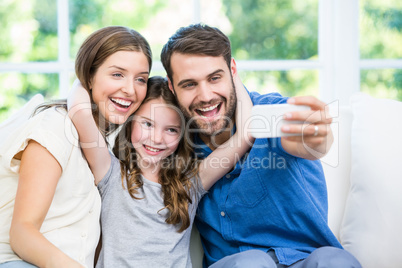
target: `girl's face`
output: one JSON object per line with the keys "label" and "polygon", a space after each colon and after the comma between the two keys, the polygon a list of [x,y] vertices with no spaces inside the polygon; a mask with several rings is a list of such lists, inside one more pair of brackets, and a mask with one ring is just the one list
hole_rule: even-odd
{"label": "girl's face", "polygon": [[92,96],[95,103],[99,108],[100,113],[109,123],[120,124],[124,123],[131,114],[136,111],[143,100],[145,96],[147,88],[147,82],[149,74],[149,65],[146,57],[142,52],[130,51],[118,51],[108,57],[98,69],[91,81],[92,92]]}
{"label": "girl's face", "polygon": [[135,114],[132,126],[132,131],[131,140],[134,147],[139,155],[139,165],[143,167],[156,165],[163,159],[175,152],[178,146],[181,137],[181,119],[177,108],[167,104],[160,97],[147,102],[141,106]]}

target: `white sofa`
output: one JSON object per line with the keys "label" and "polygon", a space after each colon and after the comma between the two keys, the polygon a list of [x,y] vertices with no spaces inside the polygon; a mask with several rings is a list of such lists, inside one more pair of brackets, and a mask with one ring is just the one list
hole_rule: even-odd
{"label": "white sofa", "polygon": [[[334,118],[332,129],[334,133],[335,140],[328,155],[321,159],[327,182],[329,210],[329,226],[333,232],[345,248],[354,254],[365,268],[391,268],[402,267],[402,118],[402,103],[396,101],[375,99],[360,93],[351,97],[351,106],[338,108],[337,102],[330,105],[331,114]],[[191,246],[191,255],[194,268],[202,267],[202,261],[203,253],[198,232],[193,230]]]}

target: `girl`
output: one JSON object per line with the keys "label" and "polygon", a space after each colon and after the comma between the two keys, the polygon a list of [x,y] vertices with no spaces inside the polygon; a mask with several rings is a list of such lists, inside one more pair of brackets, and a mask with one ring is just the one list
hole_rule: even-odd
{"label": "girl", "polygon": [[[56,103],[43,105],[37,111],[36,115],[25,121],[23,125],[9,133],[7,140],[0,147],[0,267],[75,267],[93,267],[95,249],[99,239],[100,196],[93,182],[93,176],[80,149],[75,128],[67,115],[66,100]],[[94,115],[99,126],[99,131],[106,135],[118,124],[122,124],[139,106],[146,94],[147,82],[151,66],[151,52],[149,44],[139,33],[131,29],[116,26],[103,28],[91,34],[82,45],[77,55],[75,66],[77,76],[91,97],[91,102],[96,108]],[[115,73],[123,73],[127,79],[122,79]]]}
{"label": "girl", "polygon": [[[110,154],[103,141],[98,147],[90,146],[81,146],[92,170],[102,198],[101,224],[102,228],[102,247],[96,267],[191,267],[189,248],[190,235],[198,201],[214,183],[231,169],[238,158],[246,152],[251,144],[242,133],[240,117],[247,119],[251,108],[251,101],[241,83],[236,79],[239,97],[247,113],[240,116],[240,108],[236,117],[238,130],[231,139],[216,150],[199,164],[192,157],[192,151],[186,136],[181,138],[185,125],[174,95],[168,88],[167,81],[161,77],[151,77],[149,81],[147,94],[141,106],[130,121],[129,119],[116,139],[113,151],[114,155]],[[76,105],[82,101],[86,92],[81,92],[72,97],[70,115],[77,128],[82,144],[89,145],[100,137],[93,122],[89,126],[90,116],[89,107],[84,104]]]}

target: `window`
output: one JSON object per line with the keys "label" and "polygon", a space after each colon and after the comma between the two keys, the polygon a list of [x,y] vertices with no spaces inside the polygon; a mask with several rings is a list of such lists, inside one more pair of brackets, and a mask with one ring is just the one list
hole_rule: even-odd
{"label": "window", "polygon": [[359,25],[360,31],[359,35],[360,39],[360,46],[361,70],[360,74],[361,84],[361,91],[380,98],[388,98],[402,100],[402,71],[401,67],[402,49],[402,1],[386,1],[360,0],[360,15]]}
{"label": "window", "polygon": [[65,97],[74,78],[74,58],[80,45],[87,36],[98,28],[110,25],[124,25],[140,31],[152,45],[154,63],[151,75],[165,75],[160,59],[160,50],[168,38],[177,28],[199,21],[219,28],[228,35],[232,43],[232,51],[237,63],[241,77],[248,88],[262,93],[277,91],[287,96],[312,94],[328,102],[339,100],[341,105],[347,105],[350,95],[360,90],[375,96],[402,100],[402,18],[402,2],[398,0],[377,1],[373,0],[249,0],[195,0],[191,1],[169,0],[151,0],[147,1],[131,0],[114,1],[100,0],[34,0],[27,2],[22,0],[0,2],[0,25],[2,29],[0,52],[0,123],[36,93],[41,93],[48,99]]}

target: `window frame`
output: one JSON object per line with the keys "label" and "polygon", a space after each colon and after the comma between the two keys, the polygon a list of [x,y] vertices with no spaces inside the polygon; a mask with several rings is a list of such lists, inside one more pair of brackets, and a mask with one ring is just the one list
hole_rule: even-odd
{"label": "window frame", "polygon": [[[359,0],[319,0],[318,17],[318,60],[243,60],[237,61],[238,71],[284,71],[297,69],[314,70],[319,70],[319,98],[326,102],[339,101],[339,105],[347,105],[352,94],[360,91],[360,71],[368,69],[402,69],[402,59],[360,59],[359,44]],[[5,63],[0,63],[0,72],[45,73],[57,73],[59,77],[59,96],[63,98],[67,96],[70,85],[70,76],[74,71],[74,64],[70,59],[69,53],[70,49],[69,17],[68,0],[57,0],[58,44],[58,60],[49,62]],[[193,0],[193,23],[200,22],[201,14],[201,0]],[[164,71],[160,61],[153,63],[153,71]]]}

